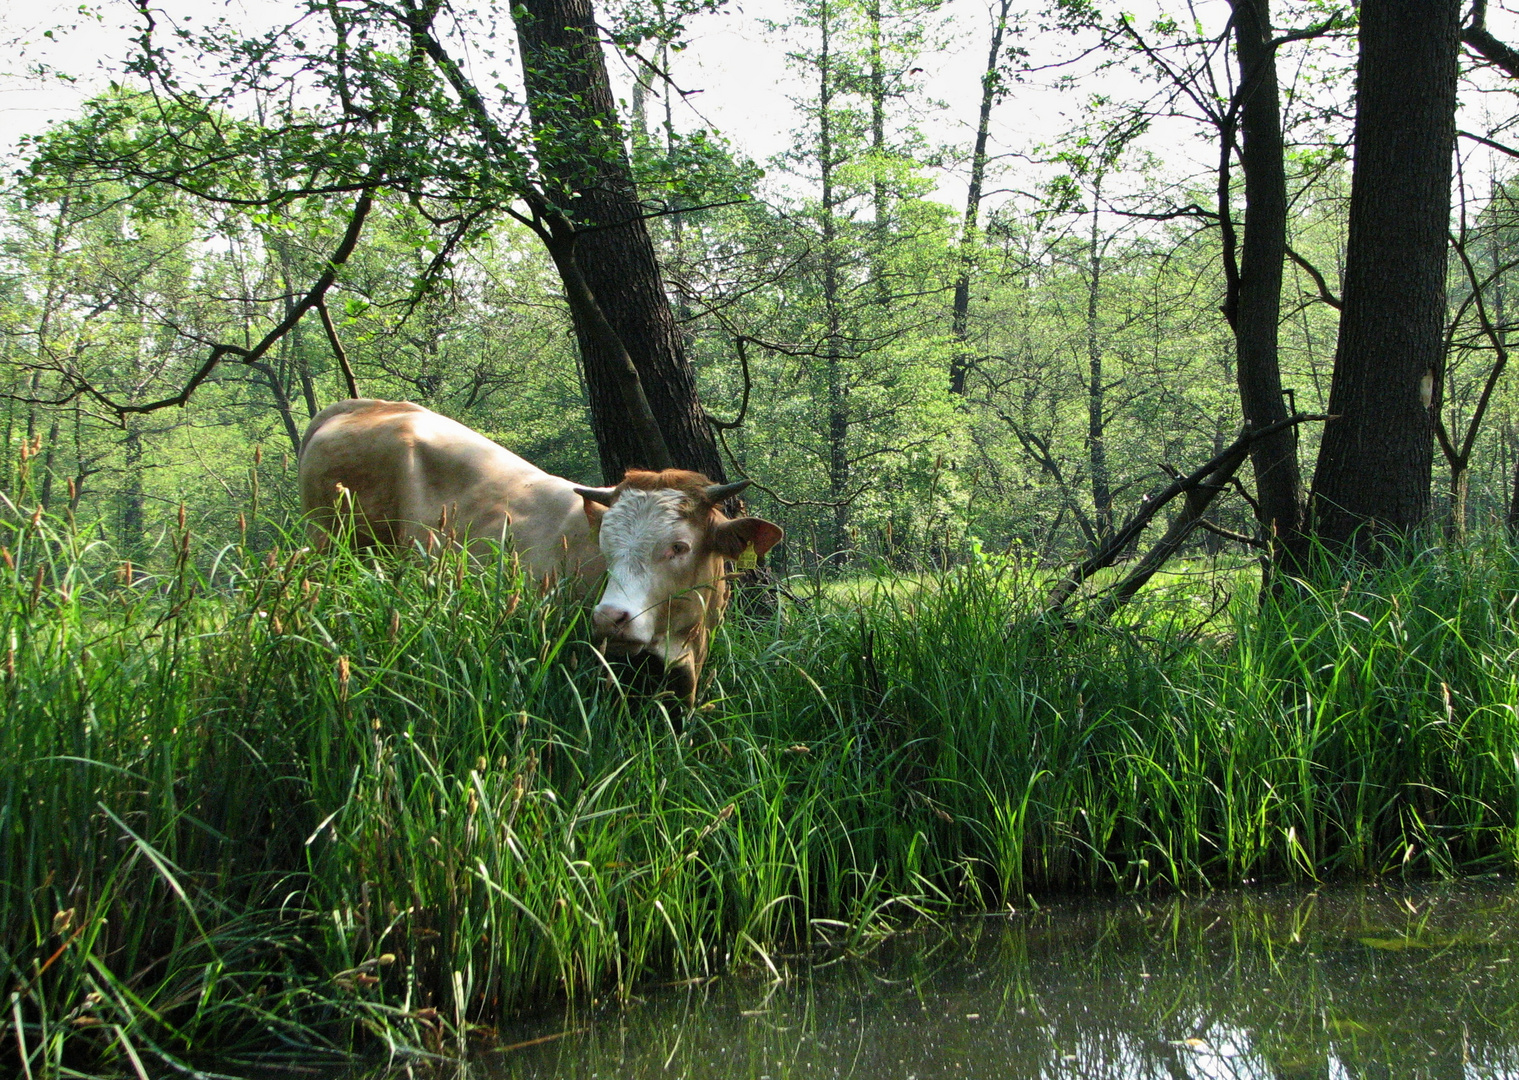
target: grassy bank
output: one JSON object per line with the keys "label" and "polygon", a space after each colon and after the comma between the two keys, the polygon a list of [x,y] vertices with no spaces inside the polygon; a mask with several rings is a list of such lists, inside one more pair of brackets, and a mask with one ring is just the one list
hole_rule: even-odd
{"label": "grassy bank", "polygon": [[1429,553],[1409,566],[1261,610],[1244,594],[1202,628],[1206,604],[1151,601],[1116,628],[1067,631],[1039,617],[1032,574],[1015,566],[962,570],[914,588],[861,588],[724,629],[713,660],[715,702],[675,738],[663,707],[608,687],[571,598],[521,587],[507,561],[475,574],[456,561],[373,564],[347,555],[203,550],[170,536],[161,575],[126,574],[111,551],[41,524],[0,527],[0,956],[8,991],[2,1054],[39,1074],[62,1069],[161,1072],[168,1063],[389,1045],[450,1053],[515,1009],[556,994],[602,997],[648,978],[698,976],[731,962],[768,964],[797,944],[852,941],[897,917],[999,905],[1035,892],[1213,886],[1255,880],[1508,868],[1515,859],[1519,561],[1502,545]]}

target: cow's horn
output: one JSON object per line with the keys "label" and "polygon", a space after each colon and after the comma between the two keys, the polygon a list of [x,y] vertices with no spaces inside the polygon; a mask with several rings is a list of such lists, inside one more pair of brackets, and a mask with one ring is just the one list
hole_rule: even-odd
{"label": "cow's horn", "polygon": [[721,503],[745,490],[752,483],[752,479],[743,479],[738,481],[726,484],[714,484],[707,487],[705,493],[709,500],[715,504]]}
{"label": "cow's horn", "polygon": [[614,488],[593,488],[574,486],[575,493],[586,499],[608,506],[612,504],[614,497]]}

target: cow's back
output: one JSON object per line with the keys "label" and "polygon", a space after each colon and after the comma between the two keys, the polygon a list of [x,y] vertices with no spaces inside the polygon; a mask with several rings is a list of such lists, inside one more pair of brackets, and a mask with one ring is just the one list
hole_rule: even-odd
{"label": "cow's back", "polygon": [[509,539],[535,577],[565,569],[587,575],[600,573],[599,554],[589,532],[581,499],[568,481],[547,473],[459,423],[410,402],[354,399],[337,403],[312,418],[300,454],[301,504],[320,540],[337,533],[342,491],[352,493],[354,542],[360,545],[406,546],[425,537],[446,519],[446,530],[478,547],[483,541]]}

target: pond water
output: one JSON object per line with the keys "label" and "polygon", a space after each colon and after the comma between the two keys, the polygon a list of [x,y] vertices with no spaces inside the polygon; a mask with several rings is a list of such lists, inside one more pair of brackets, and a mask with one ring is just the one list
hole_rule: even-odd
{"label": "pond water", "polygon": [[776,960],[786,979],[737,974],[698,985],[649,989],[629,1008],[540,1017],[502,1032],[503,1043],[544,1042],[486,1053],[471,1072],[498,1080],[532,1077],[769,1080],[797,1077],[844,1077],[931,1080],[987,1077],[1178,1078],[1519,1077],[1519,890],[1512,881],[1491,879],[1411,888],[1367,887],[1218,894],[1205,898],[1064,903],[893,936],[867,954],[811,964]]}

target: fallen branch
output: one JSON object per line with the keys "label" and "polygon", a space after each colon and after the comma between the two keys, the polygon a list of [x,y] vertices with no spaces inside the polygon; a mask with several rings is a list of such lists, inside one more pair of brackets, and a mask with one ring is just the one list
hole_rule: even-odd
{"label": "fallen branch", "polygon": [[1191,473],[1175,480],[1160,493],[1147,499],[1125,525],[1114,533],[1100,550],[1075,568],[1051,593],[1047,607],[1052,612],[1060,610],[1083,583],[1101,570],[1111,566],[1167,503],[1179,495],[1187,495],[1185,507],[1168,528],[1165,535],[1140,562],[1138,568],[1116,588],[1100,613],[1103,618],[1132,596],[1176,550],[1200,520],[1217,495],[1232,479],[1234,473],[1245,461],[1253,444],[1259,440],[1304,422],[1329,420],[1333,417],[1321,414],[1298,414],[1257,429],[1244,431],[1233,444]]}

